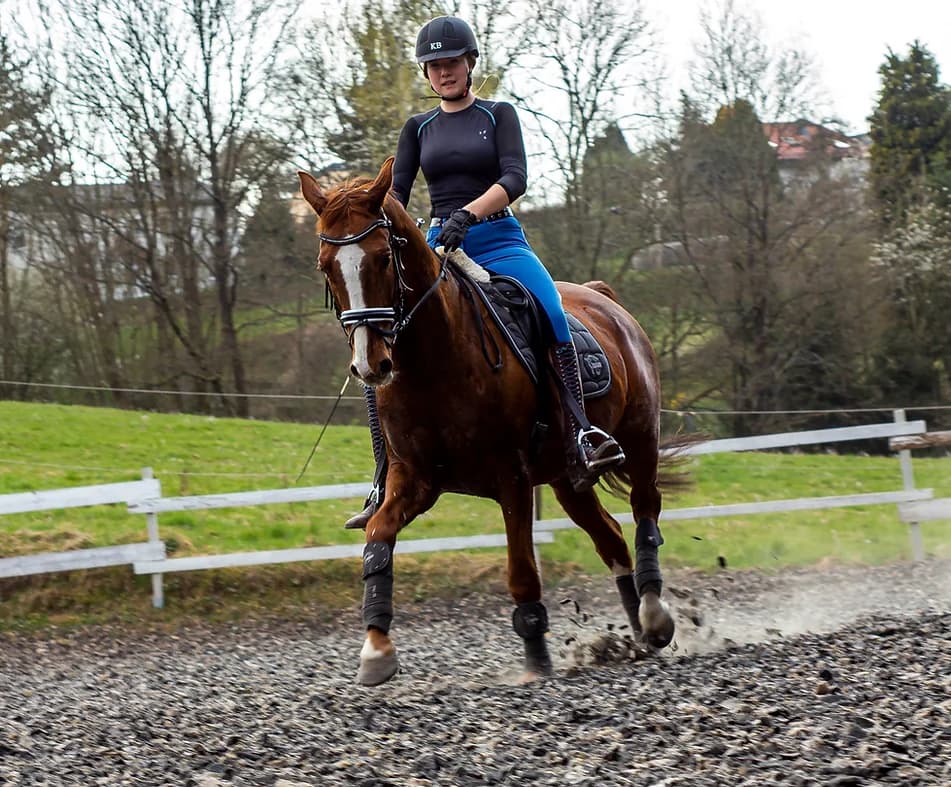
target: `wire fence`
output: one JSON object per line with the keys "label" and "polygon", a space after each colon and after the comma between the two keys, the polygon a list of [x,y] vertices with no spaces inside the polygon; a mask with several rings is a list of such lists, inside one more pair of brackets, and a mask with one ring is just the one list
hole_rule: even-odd
{"label": "wire fence", "polygon": [[[770,431],[779,431],[776,424],[784,424],[790,431],[800,429],[806,424],[817,428],[866,422],[883,415],[889,418],[896,409],[904,409],[909,415],[935,413],[936,419],[928,428],[940,428],[943,414],[951,410],[951,404],[923,405],[887,407],[806,409],[800,410],[662,409],[665,433],[681,431],[706,433],[716,437],[735,436],[723,419],[761,419]],[[191,391],[154,388],[125,388],[57,383],[40,383],[0,379],[0,399],[5,387],[55,392],[106,395],[124,394],[152,397],[213,397],[221,399],[244,399],[262,402],[272,401],[297,403],[304,406],[315,403],[330,404],[330,409],[322,407],[320,413],[309,413],[303,419],[282,417],[270,419],[260,412],[252,415],[262,420],[288,420],[309,423],[366,424],[363,395],[345,395],[346,385],[339,394],[305,394],[260,392],[246,393]],[[39,462],[0,456],[0,466],[41,468],[69,472],[95,472],[120,475],[138,472],[139,467],[110,467],[98,465]],[[297,475],[297,471],[197,471],[184,468],[166,467],[155,470],[167,476],[221,478],[266,478],[283,479]],[[349,403],[349,412],[333,411],[334,404]],[[80,404],[74,401],[61,401],[62,404]]]}
{"label": "wire fence", "polygon": [[[307,401],[332,401],[337,400],[363,402],[362,395],[302,394],[287,394],[260,392],[248,393],[196,391],[187,391],[175,389],[127,388],[68,384],[41,383],[22,381],[0,380],[0,386],[70,391],[80,391],[115,394],[120,393],[165,396],[206,397],[228,399],[290,400]],[[662,413],[680,416],[769,416],[786,415],[795,416],[818,415],[841,415],[891,413],[900,408],[910,412],[951,410],[951,404],[929,404],[916,406],[898,405],[888,405],[864,408],[849,408],[750,410],[707,409],[701,408],[673,409],[662,409]]]}

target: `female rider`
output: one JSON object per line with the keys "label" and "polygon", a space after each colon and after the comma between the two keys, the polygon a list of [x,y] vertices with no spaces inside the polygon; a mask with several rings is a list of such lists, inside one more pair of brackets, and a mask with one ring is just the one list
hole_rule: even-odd
{"label": "female rider", "polygon": [[[420,167],[425,176],[431,203],[431,222],[426,241],[434,248],[443,247],[446,252],[459,248],[490,272],[517,279],[536,297],[548,319],[554,340],[552,348],[553,366],[577,407],[572,409],[561,396],[571,440],[568,466],[570,479],[577,490],[588,488],[596,481],[600,468],[625,461],[623,451],[613,438],[586,421],[577,359],[561,300],[550,274],[529,246],[521,226],[509,207],[526,189],[526,159],[519,120],[511,104],[480,99],[472,91],[472,71],[479,54],[474,33],[466,22],[453,16],[436,17],[421,28],[416,40],[416,60],[440,101],[437,107],[408,118],[400,134],[393,171],[393,194],[405,207]],[[385,442],[378,421],[374,389],[364,388],[377,468],[365,510],[345,523],[348,528],[363,528],[382,500],[386,470]]]}

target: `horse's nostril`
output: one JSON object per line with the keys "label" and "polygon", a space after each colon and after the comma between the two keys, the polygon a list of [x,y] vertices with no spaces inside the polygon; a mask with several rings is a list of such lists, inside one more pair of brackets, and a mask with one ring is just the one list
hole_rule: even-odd
{"label": "horse's nostril", "polygon": [[393,364],[391,359],[385,357],[380,363],[380,370],[381,374],[385,375],[389,375],[393,368]]}
{"label": "horse's nostril", "polygon": [[359,378],[359,376],[356,365],[355,364],[351,364],[350,369],[351,374],[355,377]]}

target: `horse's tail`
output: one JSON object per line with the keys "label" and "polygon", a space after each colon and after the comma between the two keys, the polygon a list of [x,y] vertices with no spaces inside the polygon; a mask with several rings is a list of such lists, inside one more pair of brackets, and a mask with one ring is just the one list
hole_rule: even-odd
{"label": "horse's tail", "polygon": [[620,301],[616,293],[612,287],[605,282],[600,280],[593,280],[585,283],[583,286],[587,287],[609,298],[615,302],[620,304]]}
{"label": "horse's tail", "polygon": [[[687,451],[691,446],[707,441],[709,436],[698,433],[678,433],[662,440],[659,450],[658,485],[662,491],[674,492],[691,488],[694,482],[689,472],[685,467],[689,458]],[[633,485],[630,475],[621,468],[606,471],[600,480],[601,485],[620,497],[627,498]],[[620,301],[613,287],[601,280],[591,280],[582,285],[600,293],[620,305]]]}
{"label": "horse's tail", "polygon": [[[686,465],[689,460],[688,448],[707,441],[709,436],[699,433],[678,433],[662,440],[659,449],[658,484],[662,492],[676,492],[693,488],[694,481]],[[616,496],[626,499],[629,495],[634,481],[625,470],[619,468],[606,471],[599,482]]]}

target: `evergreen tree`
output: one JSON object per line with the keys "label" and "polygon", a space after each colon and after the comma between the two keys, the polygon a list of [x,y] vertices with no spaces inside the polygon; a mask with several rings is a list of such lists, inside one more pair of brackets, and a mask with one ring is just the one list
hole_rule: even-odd
{"label": "evergreen tree", "polygon": [[933,194],[944,192],[943,201],[947,202],[947,192],[941,187],[951,187],[951,90],[940,83],[938,66],[933,55],[917,40],[910,47],[906,57],[889,52],[879,71],[882,81],[877,105],[870,118],[872,139],[870,180],[883,228],[890,228],[901,225],[911,205],[922,204]]}
{"label": "evergreen tree", "polygon": [[420,25],[431,16],[430,9],[413,0],[405,0],[392,9],[381,2],[369,2],[351,25],[349,33],[354,45],[353,54],[348,64],[348,78],[337,96],[337,118],[339,130],[328,134],[327,143],[332,153],[348,164],[354,171],[366,174],[375,173],[385,158],[395,151],[399,132],[408,115],[425,109],[425,84],[410,59],[410,48]]}
{"label": "evergreen tree", "polygon": [[[640,5],[613,0],[531,0],[512,37],[521,71],[520,78],[507,85],[522,118],[529,149],[530,198],[542,197],[545,203],[562,202],[558,225],[545,227],[543,258],[556,276],[575,281],[604,278],[616,283],[617,270],[605,270],[606,226],[593,193],[598,191],[597,160],[601,155],[631,157],[617,127],[622,125],[630,131],[645,114],[657,109],[651,102],[657,83],[651,44],[651,31]],[[531,158],[533,144],[541,144],[545,165],[536,168]],[[634,217],[630,197],[613,205],[632,221]],[[630,182],[630,194],[637,194],[641,183]]]}
{"label": "evergreen tree", "polygon": [[574,281],[602,278],[610,281],[617,291],[623,289],[624,279],[629,272],[628,260],[652,241],[656,216],[656,194],[650,186],[654,176],[652,161],[647,156],[634,154],[617,123],[610,123],[584,153],[573,204],[545,207],[525,214],[526,225],[538,252],[550,267],[556,277]]}
{"label": "evergreen tree", "polygon": [[589,206],[586,230],[592,233],[591,244],[596,262],[609,263],[620,256],[626,258],[641,248],[653,238],[653,224],[656,218],[654,206],[650,204],[652,193],[649,186],[654,174],[649,158],[632,152],[618,124],[611,122],[585,153],[583,160],[580,187],[583,200]]}
{"label": "evergreen tree", "polygon": [[758,204],[774,198],[779,186],[778,163],[775,151],[770,147],[761,122],[751,104],[742,98],[731,105],[720,108],[712,125],[694,125],[689,130],[696,146],[696,173],[698,187],[708,194],[717,195],[719,199],[736,201],[733,215],[758,211],[763,206]]}
{"label": "evergreen tree", "polygon": [[880,224],[880,238],[874,260],[887,294],[887,316],[889,327],[874,358],[880,398],[887,403],[924,404],[943,400],[948,390],[948,370],[951,366],[951,334],[948,330],[946,315],[951,303],[951,255],[951,89],[941,83],[936,59],[916,40],[904,58],[890,51],[879,70],[882,80],[878,103],[870,119],[872,140],[870,182]]}
{"label": "evergreen tree", "polygon": [[242,295],[244,303],[254,305],[283,315],[300,291],[305,288],[316,301],[316,290],[312,291],[312,271],[314,252],[313,221],[308,213],[301,222],[291,209],[293,201],[283,183],[271,182],[264,185],[259,199],[242,235],[239,267],[246,288]]}

